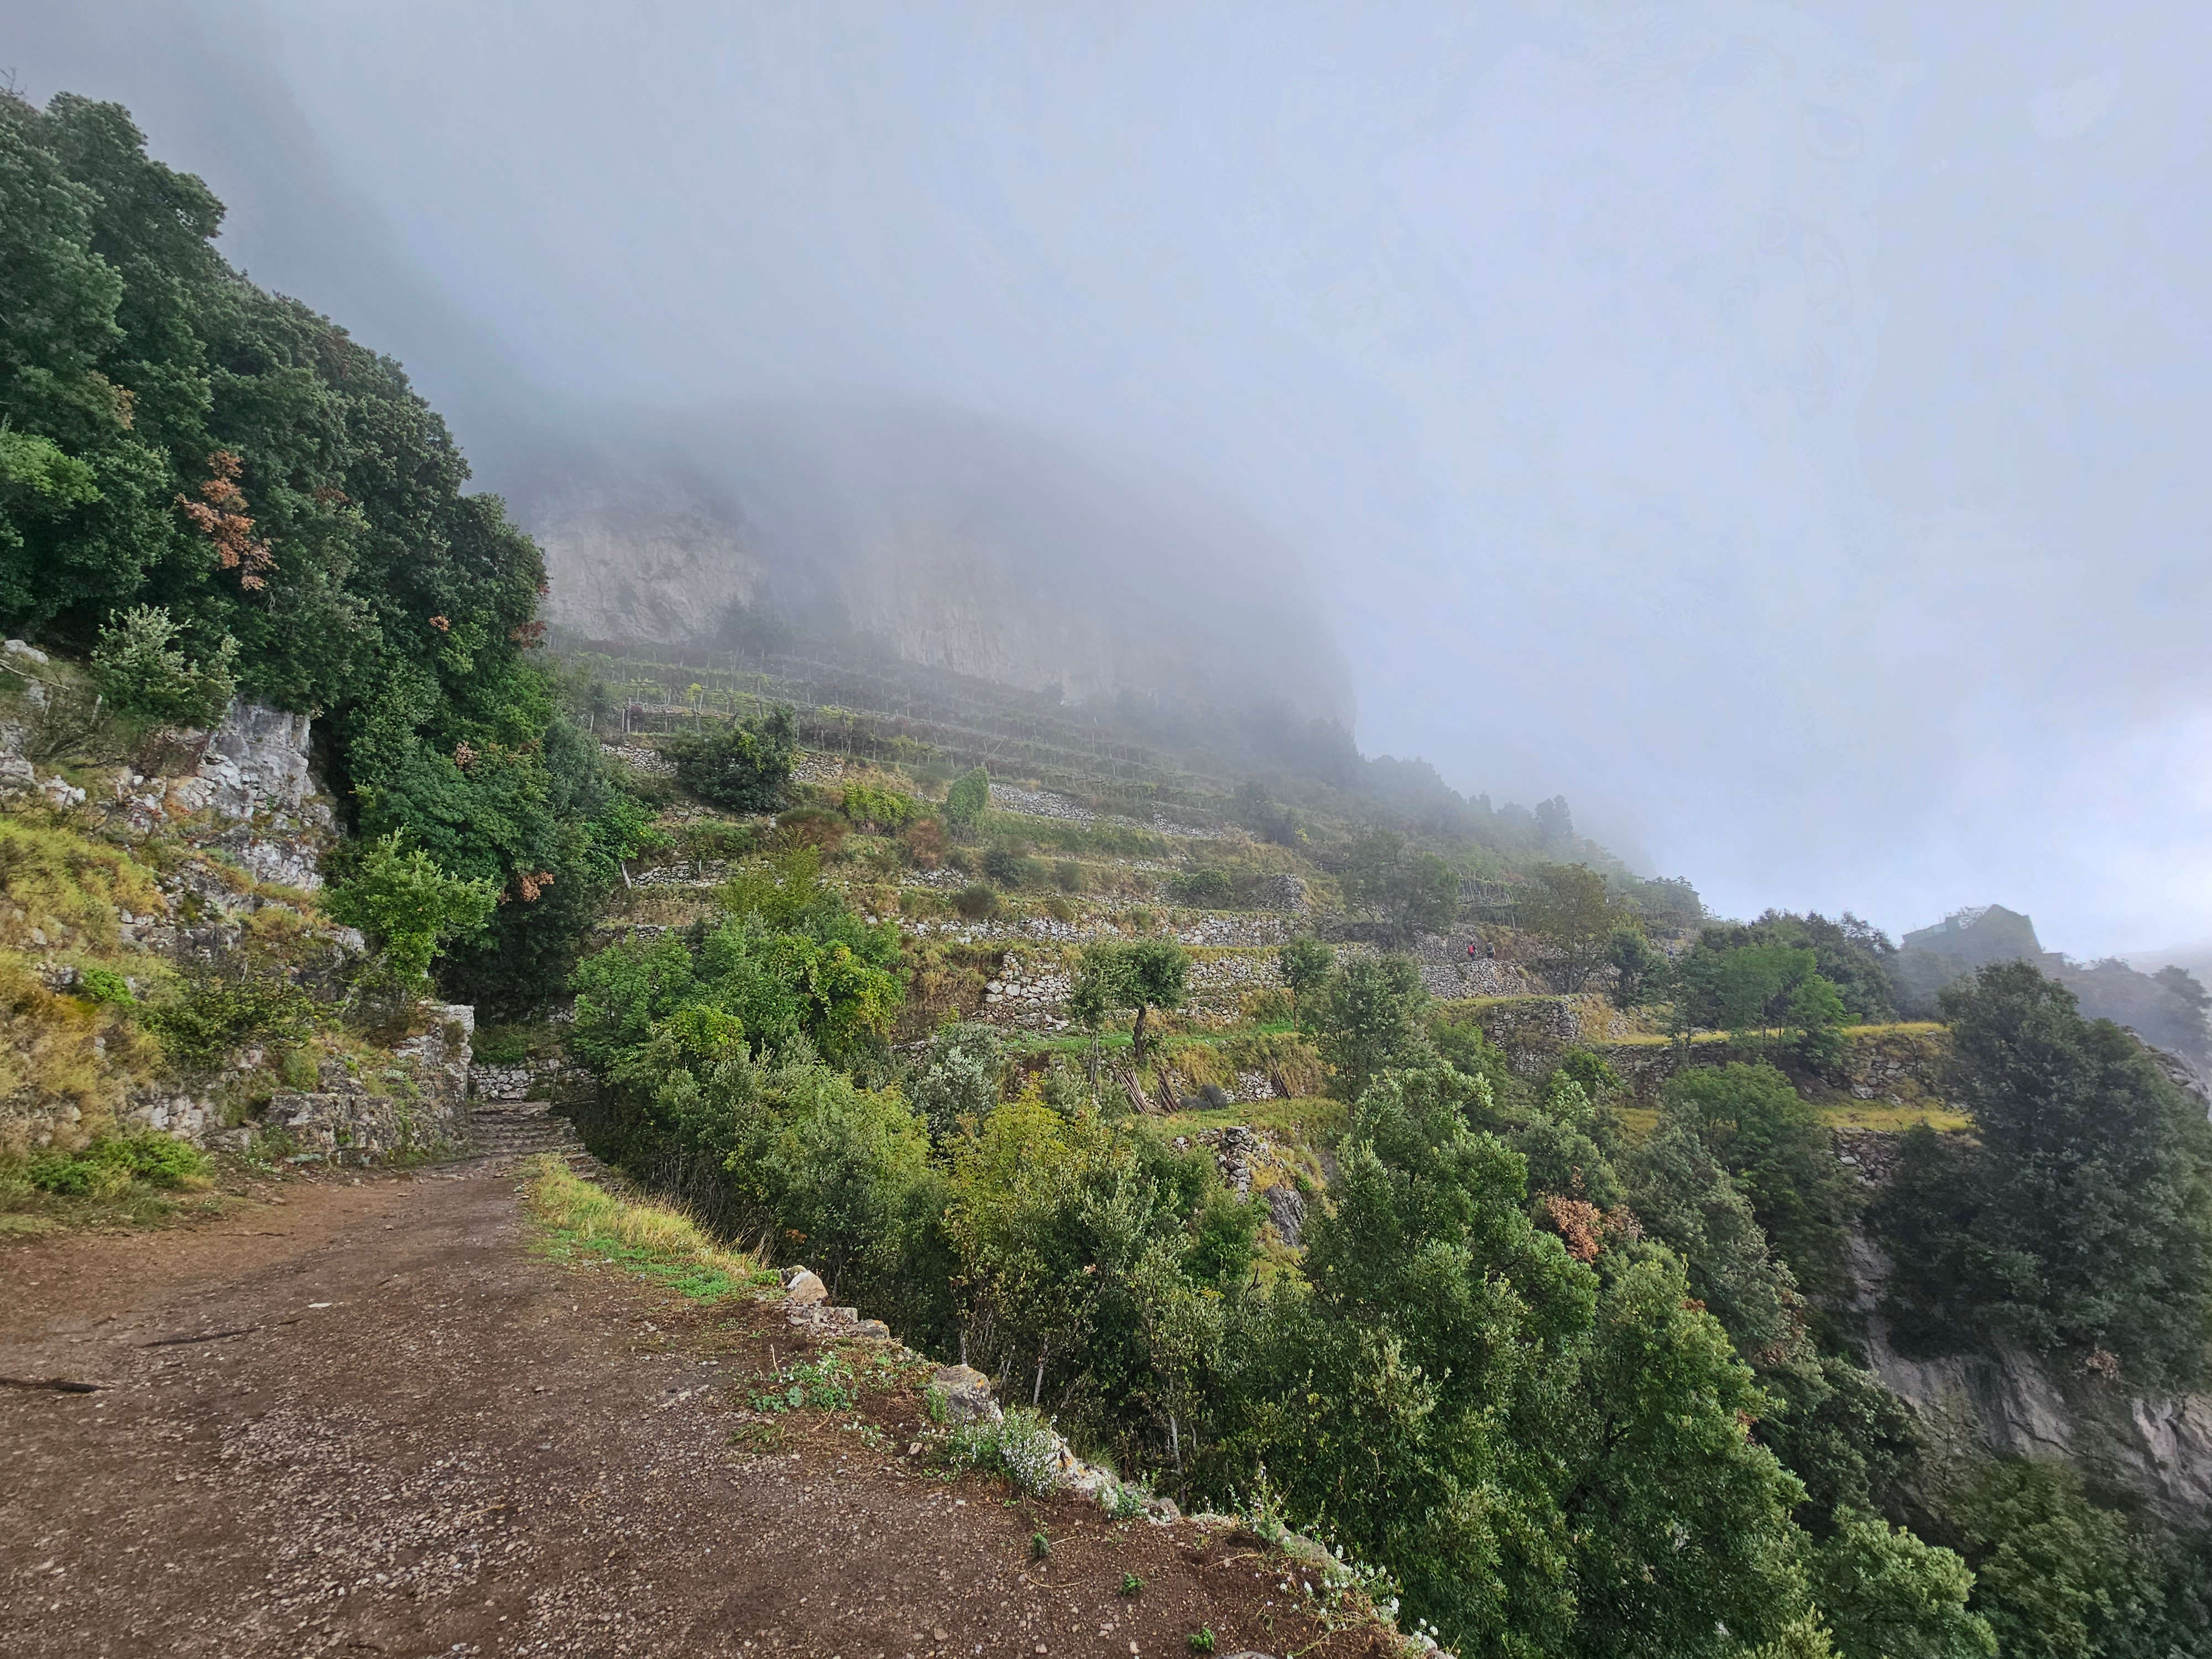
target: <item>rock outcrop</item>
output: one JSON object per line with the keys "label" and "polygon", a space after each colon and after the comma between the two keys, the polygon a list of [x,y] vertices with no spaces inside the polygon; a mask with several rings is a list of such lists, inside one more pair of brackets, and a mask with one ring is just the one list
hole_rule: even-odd
{"label": "rock outcrop", "polygon": [[1981,1454],[2067,1460],[2094,1479],[2132,1491],[2177,1518],[2197,1519],[2212,1511],[2212,1398],[2203,1395],[2154,1397],[2130,1395],[2123,1384],[2081,1370],[2067,1376],[2017,1346],[2003,1346],[1927,1358],[1909,1358],[1896,1350],[1878,1306],[1892,1267],[1877,1246],[1860,1236],[1852,1243],[1857,1310],[1866,1322],[1868,1364],[1880,1382],[1908,1403],[1940,1458]]}
{"label": "rock outcrop", "polygon": [[[394,1158],[459,1151],[469,1141],[468,1072],[475,1011],[464,1004],[429,1007],[434,1022],[428,1030],[402,1043],[393,1051],[393,1065],[380,1076],[363,1079],[337,1060],[324,1061],[316,1091],[278,1092],[268,1103],[263,1126],[289,1139],[294,1160],[321,1159],[344,1164],[381,1163]],[[252,1140],[253,1128],[230,1131],[241,1146]]]}

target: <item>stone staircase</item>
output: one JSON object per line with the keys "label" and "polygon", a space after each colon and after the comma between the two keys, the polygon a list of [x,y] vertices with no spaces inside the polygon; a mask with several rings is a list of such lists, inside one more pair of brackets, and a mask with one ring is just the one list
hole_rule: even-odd
{"label": "stone staircase", "polygon": [[470,1141],[475,1156],[511,1164],[543,1152],[556,1155],[580,1174],[595,1174],[600,1167],[582,1145],[570,1120],[553,1114],[550,1103],[538,1101],[508,1102],[472,1102]]}

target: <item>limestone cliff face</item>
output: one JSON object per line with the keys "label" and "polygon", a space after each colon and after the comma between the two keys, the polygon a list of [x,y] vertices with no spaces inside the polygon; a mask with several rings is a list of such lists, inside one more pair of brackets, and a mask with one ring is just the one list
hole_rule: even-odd
{"label": "limestone cliff face", "polygon": [[766,571],[729,517],[699,501],[680,499],[672,506],[588,486],[565,493],[542,506],[532,526],[545,555],[550,584],[547,609],[551,622],[590,637],[668,645],[712,639],[720,632],[732,605],[753,603]]}
{"label": "limestone cliff face", "polygon": [[694,432],[683,460],[669,460],[676,439],[646,459],[588,463],[517,504],[547,555],[552,621],[586,637],[655,646],[713,645],[724,636],[733,605],[777,615],[807,634],[842,635],[893,658],[1086,701],[1129,691],[1224,709],[1268,705],[1349,723],[1349,674],[1305,590],[1298,559],[1257,525],[1183,483],[1116,476],[1030,435],[933,416],[811,412],[725,427],[711,455]]}
{"label": "limestone cliff face", "polygon": [[1985,1450],[2000,1455],[2065,1459],[2094,1476],[2139,1493],[2172,1515],[2193,1520],[2212,1512],[2212,1397],[2197,1394],[2149,1398],[2088,1376],[2061,1376],[2033,1356],[2012,1346],[1917,1359],[1899,1354],[1876,1309],[1891,1267],[1878,1248],[1861,1236],[1853,1241],[1853,1269],[1868,1333],[1867,1358],[1875,1377],[1909,1404],[1939,1455],[1960,1455]]}

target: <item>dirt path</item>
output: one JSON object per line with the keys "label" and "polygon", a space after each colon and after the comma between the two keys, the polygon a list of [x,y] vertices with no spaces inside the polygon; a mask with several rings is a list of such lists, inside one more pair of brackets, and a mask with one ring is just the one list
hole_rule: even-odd
{"label": "dirt path", "polygon": [[[809,1435],[797,1451],[744,1452],[732,1444],[728,1380],[750,1364],[746,1344],[794,1340],[769,1310],[707,1316],[614,1273],[556,1267],[529,1255],[513,1175],[478,1168],[286,1188],[281,1204],[252,1203],[206,1226],[164,1233],[48,1238],[0,1250],[0,1377],[100,1382],[96,1393],[0,1386],[0,1654],[31,1656],[392,1654],[728,1655],[1187,1655],[1188,1633],[1209,1624],[1219,1654],[1304,1648],[1319,1635],[1280,1589],[1284,1563],[1188,1527],[1115,1526],[1073,1500],[1011,1507],[1002,1489],[971,1480],[955,1486],[847,1436]],[[1054,1541],[1049,1563],[1032,1564],[1030,1536],[1042,1524]],[[1339,1635],[1320,1654],[1365,1652],[1369,1638]],[[1146,1580],[1133,1601],[1118,1594],[1129,1571]]]}

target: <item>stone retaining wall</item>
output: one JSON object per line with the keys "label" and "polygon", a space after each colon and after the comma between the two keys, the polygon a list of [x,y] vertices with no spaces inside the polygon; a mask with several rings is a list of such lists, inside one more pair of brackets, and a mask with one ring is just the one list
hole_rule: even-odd
{"label": "stone retaining wall", "polygon": [[543,1101],[558,1106],[595,1103],[599,1091],[598,1080],[586,1070],[560,1058],[530,1060],[510,1066],[475,1063],[470,1066],[466,1090],[470,1098],[489,1104]]}
{"label": "stone retaining wall", "polygon": [[[268,1103],[261,1127],[287,1135],[295,1146],[290,1160],[367,1164],[401,1157],[456,1151],[466,1144],[470,1129],[467,1085],[475,1011],[465,1004],[429,1006],[432,1029],[404,1042],[394,1051],[392,1066],[379,1076],[363,1079],[337,1060],[324,1061],[316,1091],[278,1092]],[[226,1132],[241,1151],[255,1132],[250,1127]]]}

